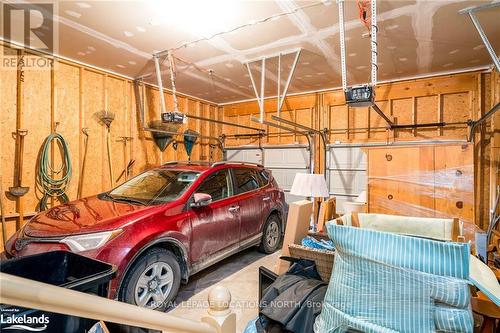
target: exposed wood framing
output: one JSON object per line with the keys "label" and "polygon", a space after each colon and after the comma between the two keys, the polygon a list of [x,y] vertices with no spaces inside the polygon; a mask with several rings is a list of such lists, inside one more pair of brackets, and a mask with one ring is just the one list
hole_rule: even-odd
{"label": "exposed wood framing", "polygon": [[[377,85],[376,89],[377,103],[386,116],[397,124],[416,124],[414,128],[396,128],[392,131],[388,131],[385,121],[369,108],[349,108],[345,103],[344,95],[341,89],[304,95],[288,96],[285,101],[281,117],[318,130],[328,128],[329,142],[356,143],[376,142],[380,143],[408,141],[447,140],[466,140],[468,135],[467,120],[477,120],[493,103],[488,101],[488,106],[480,100],[481,94],[489,96],[493,88],[499,90],[498,72],[472,72]],[[259,107],[255,101],[223,105],[224,120],[234,123],[246,124],[252,116],[259,116]],[[474,169],[479,173],[488,173],[488,180],[495,178],[491,173],[489,155],[495,142],[489,143],[490,130],[477,135],[477,140],[481,141],[484,146],[480,155],[476,146]],[[305,139],[291,133],[270,130],[262,139],[262,144],[284,144],[305,143]],[[479,201],[492,196],[489,191],[476,185],[476,213],[475,222],[480,226],[484,226],[487,221],[489,205],[479,206]],[[226,146],[255,144],[255,138],[235,137],[226,139]],[[265,100],[266,119],[276,114],[277,108],[276,100]],[[316,156],[317,172],[322,172],[321,151]],[[242,132],[226,127],[224,133],[230,135]],[[495,77],[497,82],[490,85],[479,84],[480,80],[493,81]],[[493,117],[499,123],[500,114]],[[500,148],[495,148],[498,157]],[[443,122],[447,126],[436,126]],[[495,135],[496,140],[500,142],[499,136]]]}
{"label": "exposed wood framing", "polygon": [[[89,144],[84,177],[80,190],[82,197],[93,195],[109,187],[109,182],[104,131],[94,118],[93,114],[106,108],[115,113],[115,119],[111,127],[111,143],[115,176],[122,171],[129,159],[135,159],[132,175],[160,164],[160,153],[151,139],[151,134],[143,132],[136,110],[133,82],[129,79],[67,61],[55,60],[53,72],[50,68],[31,69],[26,70],[22,103],[26,106],[24,125],[30,133],[25,142],[25,161],[23,183],[31,189],[25,197],[25,216],[35,211],[39,200],[39,193],[35,191],[35,165],[38,153],[43,141],[54,128],[54,123],[59,122],[58,130],[68,142],[73,166],[73,177],[67,192],[71,200],[76,199],[78,195],[84,149],[84,135],[81,128],[88,128]],[[16,128],[16,70],[0,68],[1,82],[0,100],[4,111],[0,114],[0,168],[4,188],[11,186],[14,176],[15,141],[12,135]],[[196,115],[223,120],[222,111],[218,107],[179,94],[179,107]],[[159,111],[159,92],[158,88],[147,85],[139,88],[144,93],[143,104],[145,111],[145,122],[158,117]],[[16,230],[17,213],[15,200],[10,197],[4,197],[7,222],[8,237]],[[179,144],[177,151],[170,147],[162,154],[163,161],[174,160],[187,160],[183,145]],[[192,128],[206,134],[215,130],[214,136],[218,137],[222,132],[222,126],[215,126],[209,130],[207,125],[191,121],[181,129]],[[200,144],[195,145],[192,156],[193,160],[200,160],[209,155],[209,144],[207,140],[200,140]],[[0,44],[0,51],[3,56],[16,52]],[[217,161],[223,157],[220,149],[214,149],[212,158]],[[57,166],[61,162],[56,149],[56,153],[51,154],[53,163]],[[133,137],[124,153],[123,137]],[[166,104],[172,104],[171,95],[165,91]],[[41,55],[34,55],[27,51],[27,55],[35,57],[46,57]]]}

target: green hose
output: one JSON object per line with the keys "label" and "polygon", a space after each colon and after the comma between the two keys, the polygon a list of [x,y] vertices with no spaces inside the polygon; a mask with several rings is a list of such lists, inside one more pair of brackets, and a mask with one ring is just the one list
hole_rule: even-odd
{"label": "green hose", "polygon": [[[38,168],[37,180],[41,187],[43,192],[43,196],[40,202],[40,211],[48,209],[47,202],[50,197],[57,197],[62,202],[68,202],[69,200],[65,192],[70,182],[72,174],[72,166],[67,143],[59,133],[52,133],[45,140],[41,150]],[[62,163],[60,169],[54,170],[51,165],[50,156],[50,150],[51,144],[54,140],[58,141],[58,146],[60,147],[63,157]],[[51,178],[57,174],[58,178]]]}

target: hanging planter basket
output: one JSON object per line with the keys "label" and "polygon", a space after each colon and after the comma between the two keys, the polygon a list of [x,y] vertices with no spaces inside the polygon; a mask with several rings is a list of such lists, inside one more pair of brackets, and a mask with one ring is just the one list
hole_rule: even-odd
{"label": "hanging planter basket", "polygon": [[[149,122],[149,128],[160,131],[164,131],[173,133],[177,133],[178,129],[183,124],[177,123],[166,123],[159,120],[153,120]],[[158,132],[153,131],[152,136],[155,142],[155,143],[162,152],[168,147],[170,143],[174,141],[173,134]]]}
{"label": "hanging planter basket", "polygon": [[184,144],[189,161],[191,159],[191,155],[194,145],[196,142],[198,138],[199,133],[195,131],[187,129],[184,133]]}

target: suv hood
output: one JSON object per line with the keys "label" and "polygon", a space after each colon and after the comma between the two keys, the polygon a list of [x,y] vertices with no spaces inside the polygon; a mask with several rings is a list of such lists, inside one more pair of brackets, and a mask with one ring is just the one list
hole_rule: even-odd
{"label": "suv hood", "polygon": [[[126,203],[101,200],[96,196],[92,196],[57,206],[38,214],[27,223],[24,228],[24,234],[31,237],[54,237],[103,231],[115,229],[131,221],[136,213],[152,207],[134,205]],[[130,217],[125,221],[124,217]]]}

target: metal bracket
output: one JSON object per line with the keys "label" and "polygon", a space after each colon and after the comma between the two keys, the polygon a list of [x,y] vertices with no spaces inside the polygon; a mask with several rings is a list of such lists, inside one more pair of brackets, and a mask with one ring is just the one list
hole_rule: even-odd
{"label": "metal bracket", "polygon": [[309,169],[310,173],[314,173],[314,141],[312,136],[310,135],[314,133],[314,131],[301,131],[278,124],[264,120],[261,121],[260,119],[253,116],[252,115],[251,120],[252,121],[257,122],[266,125],[287,131],[293,133],[305,136],[306,137],[308,141],[308,145],[310,153],[310,162]]}
{"label": "metal bracket", "polygon": [[[161,108],[160,115],[161,120],[161,114],[167,112],[166,108],[166,104],[165,97],[163,93],[164,89],[161,75],[160,60],[160,56],[157,54],[153,55],[155,67],[157,82],[160,94],[160,104]],[[170,77],[171,81],[172,88],[172,92],[174,103],[174,111],[178,113],[178,104],[176,92],[175,79],[175,65],[172,53],[171,51],[167,51],[167,58],[169,62]]]}
{"label": "metal bracket", "polygon": [[168,135],[175,136],[180,136],[180,135],[189,137],[212,140],[219,142],[220,142],[220,138],[212,136],[206,136],[202,135],[185,133],[181,132],[173,132],[160,129],[148,128],[143,128],[144,131],[168,134]]}
{"label": "metal bracket", "polygon": [[378,106],[376,103],[372,103],[374,104],[371,106],[377,114],[381,117],[387,122],[389,129],[391,129],[394,127],[394,123],[388,118]]}
{"label": "metal bracket", "polygon": [[377,43],[377,31],[378,33],[377,21],[376,0],[371,0],[371,18],[370,16],[371,24],[371,29],[370,33],[371,37],[371,84],[374,88],[377,83],[377,70],[378,72],[377,59],[378,53],[377,48],[378,44]]}
{"label": "metal bracket", "polygon": [[[265,111],[264,105],[265,95],[265,72],[266,60],[273,58],[278,57],[278,69],[277,92],[278,103],[277,110],[279,116],[283,104],[286,97],[289,86],[296,68],[301,51],[301,48],[288,52],[281,52],[275,55],[267,56],[262,57],[256,60],[251,60],[244,63],[246,65],[247,69],[257,100],[259,106],[260,116],[259,122],[263,124]],[[283,93],[281,93],[281,57],[288,54],[295,54],[294,60],[284,87]],[[261,71],[260,94],[254,77],[250,68],[250,64],[257,61],[261,61]]]}
{"label": "metal bracket", "polygon": [[319,130],[300,124],[291,121],[286,119],[281,118],[277,116],[272,116],[272,119],[286,124],[292,126],[303,129],[307,132],[316,134],[320,136],[325,147],[328,145],[328,138],[326,133],[325,130]]}
{"label": "metal bracket", "polygon": [[187,115],[186,114],[187,118],[211,122],[228,126],[231,126],[245,129],[257,131],[257,132],[261,133],[265,132],[265,130],[255,127],[247,126],[229,122],[213,119],[197,116],[191,115]]}
{"label": "metal bracket", "polygon": [[160,114],[160,120],[161,118],[161,113],[166,113],[166,106],[165,97],[163,93],[164,90],[161,75],[160,63],[159,56],[155,55],[154,57],[155,69],[157,78],[157,82],[159,90],[161,111]]}
{"label": "metal bracket", "polygon": [[[279,116],[272,116],[272,119],[286,124],[292,126],[303,129],[304,130],[309,133],[313,133],[319,135],[323,143],[324,147],[325,158],[324,159],[324,170],[326,170],[326,157],[327,151],[328,139],[327,135],[325,131],[318,130],[304,125],[296,123],[292,121],[278,117]],[[325,179],[326,177],[326,171],[325,173]]]}
{"label": "metal bracket", "polygon": [[[377,19],[376,0],[371,0],[371,28],[370,32],[371,42],[371,84],[374,88],[377,83],[377,73],[378,69],[377,62],[377,57],[378,53],[377,48],[377,33],[378,29],[377,24]],[[337,0],[339,12],[339,28],[340,26],[339,34],[340,40],[341,62],[342,87],[345,92],[347,88],[347,75],[345,49],[345,34],[344,11],[344,0]]]}
{"label": "metal bracket", "polygon": [[497,103],[493,108],[476,121],[469,121],[468,124],[470,127],[469,136],[467,141],[469,142],[473,142],[475,129],[484,122],[488,119],[496,112],[500,109],[500,103]]}
{"label": "metal bracket", "polygon": [[497,70],[500,72],[500,62],[499,58],[496,53],[489,41],[478,19],[475,15],[475,13],[481,10],[493,8],[500,7],[500,2],[493,2],[495,3],[490,3],[474,7],[465,8],[458,11],[459,14],[468,14],[471,20],[479,34],[484,44],[492,59]]}
{"label": "metal bracket", "polygon": [[344,0],[338,0],[339,15],[340,39],[341,62],[341,66],[342,84],[343,91],[346,91],[347,87],[346,67],[345,46],[345,35],[344,12]]}

